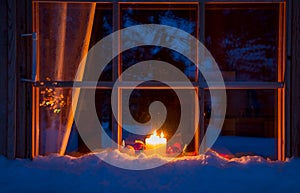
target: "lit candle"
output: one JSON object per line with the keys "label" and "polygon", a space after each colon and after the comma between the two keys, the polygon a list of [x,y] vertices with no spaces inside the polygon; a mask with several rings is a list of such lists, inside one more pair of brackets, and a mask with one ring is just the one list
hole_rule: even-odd
{"label": "lit candle", "polygon": [[154,133],[148,138],[146,138],[145,143],[145,149],[146,149],[145,153],[149,155],[150,154],[156,154],[165,155],[166,151],[166,148],[167,140],[168,139],[164,138],[164,135],[162,131],[160,136],[157,135],[156,131],[154,131]]}

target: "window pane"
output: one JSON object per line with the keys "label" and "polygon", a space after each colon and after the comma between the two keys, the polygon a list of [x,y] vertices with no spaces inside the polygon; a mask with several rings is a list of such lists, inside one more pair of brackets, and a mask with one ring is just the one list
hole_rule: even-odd
{"label": "window pane", "polygon": [[70,110],[71,105],[70,102],[72,90],[71,89],[53,88],[40,88],[40,103],[36,104],[40,106],[39,113],[39,154],[44,155],[51,153],[58,153],[62,145],[63,136],[66,131],[66,126],[68,121],[68,117]]}
{"label": "window pane", "polygon": [[[107,135],[112,139],[113,139],[112,132],[113,134],[112,128],[113,130],[112,119],[112,113],[111,100],[111,96],[112,90],[110,89],[97,89],[95,93],[95,101],[96,111],[100,122]],[[103,138],[102,140],[102,144],[105,145],[111,145],[109,142],[103,141]],[[116,139],[115,142],[117,142]]]}
{"label": "window pane", "polygon": [[[185,133],[175,133],[178,129],[181,117],[186,120],[188,120],[185,125],[186,129],[193,135],[195,131],[195,113],[196,109],[194,101],[182,101],[180,102],[178,97],[175,91],[171,89],[145,89],[137,89],[133,90],[131,96],[128,89],[122,89],[122,98],[129,95],[129,107],[131,115],[137,122],[144,123],[150,121],[151,117],[149,113],[149,108],[150,104],[156,101],[159,101],[163,103],[166,109],[166,118],[162,126],[158,125],[150,126],[142,129],[147,129],[149,135],[152,134],[156,129],[159,135],[162,131],[167,139],[167,146],[171,148],[176,143],[178,150],[182,151],[185,144],[184,141],[184,137]],[[123,128],[122,134],[123,139],[127,145],[133,145],[136,139],[137,140],[145,141],[145,139],[148,135],[139,135],[126,130]],[[195,151],[195,143],[193,138],[188,144],[187,151]],[[181,112],[181,105],[185,106],[190,107],[188,113],[183,115]],[[126,125],[131,131],[135,131],[141,128],[134,125]],[[195,89],[182,89],[178,92],[186,92],[195,93]],[[126,108],[125,104],[122,104],[122,109]],[[159,111],[157,115],[162,116]],[[173,138],[171,143],[169,138]],[[122,122],[123,126],[127,123]],[[121,116],[129,116],[124,114]]]}
{"label": "window pane", "polygon": [[[139,47],[128,50],[122,53],[122,70],[124,71],[135,64],[139,62],[147,61],[148,60],[152,60],[163,61],[175,66],[185,74],[191,81],[195,81],[196,77],[196,67],[193,62],[192,62],[187,58],[181,54],[173,50],[168,49],[166,48],[155,46],[141,46],[143,47]],[[137,77],[138,80],[148,80],[153,78],[153,74],[149,73],[145,74],[141,75],[143,76],[138,76],[135,74],[131,74],[133,75],[129,78]],[[160,70],[159,73],[159,77],[155,77],[157,78],[162,77],[166,77],[166,72],[163,71],[165,70]]]}
{"label": "window pane", "polygon": [[[159,24],[166,25],[178,28],[185,31],[190,34],[196,37],[198,36],[198,4],[158,4],[160,3],[155,4],[145,3],[141,4],[121,3],[121,12],[120,16],[121,28],[124,28],[136,25],[143,24]],[[124,71],[129,67],[141,61],[148,60],[159,60],[167,62],[174,65],[182,71],[192,80],[196,80],[196,69],[194,64],[186,58],[180,54],[172,50],[165,48],[154,46],[141,46],[143,47],[134,48],[122,54],[122,71]],[[195,52],[197,50],[190,50]]]}
{"label": "window pane", "polygon": [[208,48],[219,65],[223,73],[224,79],[228,81],[277,81],[278,46],[279,16],[279,4],[271,3],[249,4],[246,3],[242,4],[207,4],[205,12],[205,43],[207,48]]}
{"label": "window pane", "polygon": [[[34,20],[34,29],[38,34],[38,69],[38,74],[39,80],[54,80],[61,81],[65,80],[69,81],[73,81],[79,64],[90,48],[98,41],[105,36],[112,32],[112,15],[111,4],[82,3],[58,2],[34,2],[34,12],[33,16]],[[107,80],[111,79],[111,67],[106,69],[106,75],[100,78]]]}
{"label": "window pane", "polygon": [[[260,155],[270,157],[276,159],[276,150],[277,136],[276,121],[277,90],[227,90],[227,105],[226,118],[223,126],[221,135],[215,144],[213,149],[225,153],[236,156],[245,155]],[[206,126],[210,115],[210,106],[209,93],[206,91],[205,114]]]}
{"label": "window pane", "polygon": [[[40,98],[39,121],[39,154],[44,155],[51,153],[58,153],[61,147],[63,138],[67,128],[67,124],[70,120],[72,124],[71,132],[67,147],[66,153],[74,155],[79,152],[82,153],[90,152],[78,133],[76,125],[72,117],[69,116],[71,104],[72,89],[62,88],[40,88]],[[110,101],[111,97],[111,89],[97,89],[95,95],[95,106],[98,117],[101,124],[106,133],[110,137],[112,137],[112,122],[111,105]],[[77,106],[76,112],[77,114],[84,113],[89,110],[84,101],[80,100]],[[104,141],[104,137],[97,140],[99,140],[104,148],[107,148],[111,143]],[[94,128],[87,123],[85,129],[94,132]],[[86,93],[95,92],[89,89],[80,89]]]}

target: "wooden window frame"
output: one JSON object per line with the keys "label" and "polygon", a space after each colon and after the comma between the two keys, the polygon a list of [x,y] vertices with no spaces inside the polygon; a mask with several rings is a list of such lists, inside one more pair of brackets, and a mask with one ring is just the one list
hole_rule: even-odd
{"label": "wooden window frame", "polygon": [[[267,89],[277,90],[277,122],[278,142],[277,144],[278,160],[284,160],[286,155],[285,150],[285,113],[285,57],[286,59],[285,51],[286,43],[285,39],[286,35],[286,4],[285,0],[197,0],[174,0],[166,2],[157,2],[157,0],[138,1],[128,2],[126,0],[116,1],[95,0],[98,3],[113,3],[113,31],[116,31],[120,29],[120,8],[121,4],[130,3],[137,3],[142,4],[147,3],[176,4],[185,3],[197,4],[198,8],[198,23],[197,27],[198,39],[203,43],[205,39],[205,4],[225,4],[232,3],[236,4],[245,3],[280,3],[279,29],[278,56],[278,74],[277,82],[257,82],[249,81],[241,82],[237,81],[229,82],[225,82],[226,89],[236,90],[249,89],[254,89],[258,90]],[[31,82],[33,86],[32,97],[32,107],[33,111],[32,118],[32,157],[39,155],[39,118],[39,88],[44,87],[73,88],[74,81],[45,81],[39,80],[38,73],[33,71],[32,77],[36,77],[35,79],[29,80],[27,79],[22,81]],[[117,80],[121,73],[121,68],[120,55],[113,62],[112,75],[113,79],[109,82],[97,82],[96,89],[113,89],[113,82]],[[197,133],[195,143],[196,149],[198,149],[200,139],[204,134],[204,100],[200,100],[200,109],[199,126],[195,129]],[[204,98],[204,90],[207,90],[208,88],[202,86],[203,84],[196,79],[192,84],[198,93],[198,97],[202,99]],[[122,140],[122,128],[114,119],[112,131],[117,130],[117,141],[121,146]],[[154,83],[144,84],[144,87],[162,89],[169,88]],[[76,82],[77,87],[84,88],[91,88],[91,82]],[[74,3],[78,2],[90,2],[90,0],[67,0],[63,2],[70,2]],[[39,0],[34,2],[58,2],[51,0]],[[131,84],[124,82],[123,88],[130,87]],[[115,40],[114,45],[119,46],[119,40]],[[33,69],[37,68],[37,72],[39,71],[39,67],[33,64]],[[217,85],[216,87],[210,89],[218,89]],[[178,87],[180,88],[180,83],[178,83]]]}

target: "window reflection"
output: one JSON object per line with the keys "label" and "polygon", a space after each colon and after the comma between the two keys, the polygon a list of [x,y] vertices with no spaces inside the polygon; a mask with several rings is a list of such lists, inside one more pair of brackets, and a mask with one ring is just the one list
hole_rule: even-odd
{"label": "window reflection", "polygon": [[270,3],[264,4],[253,4],[245,3],[243,4],[207,4],[205,14],[205,44],[216,60],[223,73],[225,80],[234,81],[277,81],[278,44],[279,18],[279,5]]}

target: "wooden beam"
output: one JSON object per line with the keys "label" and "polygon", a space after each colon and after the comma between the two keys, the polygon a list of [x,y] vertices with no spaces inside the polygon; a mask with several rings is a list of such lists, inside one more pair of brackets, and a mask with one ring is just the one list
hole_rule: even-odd
{"label": "wooden beam", "polygon": [[7,60],[8,52],[7,48],[8,44],[7,37],[7,2],[6,0],[1,4],[0,9],[1,14],[0,27],[0,59],[1,57],[0,64],[1,69],[0,72],[0,124],[1,122],[0,129],[0,154],[6,156],[7,156],[7,103]]}
{"label": "wooden beam", "polygon": [[[24,100],[25,98],[25,84],[19,81],[21,76],[22,77],[26,76],[26,70],[25,72],[26,66],[26,51],[25,47],[26,39],[22,38],[22,40],[19,34],[16,38],[16,39],[18,43],[17,50],[17,58],[16,58],[19,70],[16,71],[17,91],[16,95],[18,96],[16,101],[18,108],[17,116],[16,129],[16,157],[25,157],[25,147],[26,149],[25,140],[26,140],[25,133],[25,129],[26,125],[25,120],[26,112],[26,108]],[[26,13],[26,9],[18,9],[17,12],[16,22],[17,34],[23,33],[27,33],[24,30],[26,23],[26,17],[24,17]],[[17,4],[21,7],[25,7],[25,5],[26,1],[22,0],[17,0]]]}
{"label": "wooden beam", "polygon": [[[286,142],[285,138],[286,134],[285,125],[285,115],[284,111],[285,107],[285,89],[281,88],[277,90],[277,109],[276,107],[277,115],[277,125],[276,123],[278,135],[277,141],[278,153],[278,160],[280,160],[284,161],[286,153],[285,152],[285,146]],[[281,3],[283,4],[279,4],[279,11],[278,38],[278,62],[277,71],[278,69],[277,80],[278,82],[282,82],[284,81],[285,71],[285,42],[286,42],[285,38],[286,34],[285,21],[285,13],[286,9],[285,7],[285,3]]]}
{"label": "wooden beam", "polygon": [[[120,17],[121,11],[120,13],[121,6],[118,2],[117,0],[112,0],[113,5],[112,16],[112,26],[113,32],[115,32],[120,29],[121,22],[120,21]],[[120,117],[115,117],[112,112],[111,117],[112,115],[112,139],[118,142],[120,146],[122,142],[122,129],[120,125],[119,127],[118,121],[122,121],[118,118]],[[113,59],[112,62],[113,81],[116,81],[121,73],[121,64],[120,66],[121,56],[119,55]],[[113,50],[120,49],[120,43],[119,38],[117,39],[114,38],[112,41],[113,41]],[[120,99],[116,97],[115,97],[111,100],[119,102],[117,103],[119,103]],[[120,35],[118,32],[118,37],[120,37]],[[118,104],[119,108],[121,104]]]}
{"label": "wooden beam", "polygon": [[[70,88],[74,87],[79,88],[94,88],[94,87],[102,89],[112,89],[114,85],[114,82],[107,82],[102,81],[98,82],[88,81],[33,81],[29,79],[23,79],[22,81],[26,82],[31,83],[36,87],[47,87]],[[249,89],[273,89],[284,88],[284,82],[254,82],[232,81],[226,81],[225,84],[226,89],[238,90]],[[186,87],[186,82],[165,82],[163,83],[150,81],[142,84],[138,87],[167,87],[166,84],[170,85],[174,87]],[[213,82],[209,89],[205,83],[201,82],[190,82],[194,87],[198,87],[202,88],[206,90],[211,89],[218,89],[222,88],[222,84],[217,82]],[[131,87],[137,83],[133,81],[121,81],[119,87]]]}
{"label": "wooden beam", "polygon": [[292,155],[291,142],[291,106],[292,108],[291,99],[291,22],[292,4],[292,0],[287,0],[286,5],[286,54],[285,59],[286,63],[285,70],[285,132],[285,139],[286,143],[285,145],[286,153],[286,157],[291,157]]}
{"label": "wooden beam", "polygon": [[[31,150],[32,144],[32,94],[32,86],[30,85],[26,85],[25,98],[26,107],[25,105],[26,112],[25,110],[26,116],[26,145],[25,143],[26,147],[25,157],[28,158],[32,157],[32,148]],[[32,9],[33,5],[32,4],[32,0],[26,0],[27,3],[25,7],[26,11],[25,17],[27,22],[26,27],[26,32],[32,32],[33,27],[32,23],[33,21],[32,14]],[[27,40],[31,41],[26,44],[26,73],[27,77],[30,77],[32,70],[31,63],[32,65],[32,47],[31,43],[33,41]]]}
{"label": "wooden beam", "polygon": [[7,156],[10,160],[15,158],[16,150],[16,67],[17,63],[16,60],[17,56],[16,27],[16,21],[17,17],[16,10],[16,0],[7,0],[8,9],[8,60],[7,64],[8,64],[7,74],[8,78],[8,104],[7,115],[8,117],[7,122],[8,126],[7,139]]}
{"label": "wooden beam", "polygon": [[[204,105],[205,107],[205,91],[203,89],[199,89],[198,91],[199,107],[199,123],[198,127],[199,131],[198,130],[200,137],[198,143],[198,148],[196,153],[199,154],[200,151],[199,151],[201,147],[200,148],[201,143],[205,148],[206,146],[206,138],[204,138],[205,134],[205,119],[204,115],[205,111]],[[201,153],[203,153],[202,151]]]}
{"label": "wooden beam", "polygon": [[[32,96],[31,105],[32,112],[31,115],[32,115],[31,119],[32,123],[31,136],[31,156],[34,157],[38,155],[39,151],[39,131],[40,133],[39,122],[40,113],[39,110],[39,88],[36,88],[32,86],[32,90],[31,95]],[[33,64],[34,59],[35,61],[35,69],[36,75],[35,79],[33,78],[33,74],[29,77],[33,80],[37,79],[35,80],[40,80],[40,68],[39,64],[40,64],[39,50],[40,44],[39,46],[39,41],[37,41],[35,52],[36,52],[35,59],[34,57],[34,53],[32,53],[32,57],[31,59]],[[39,29],[40,31],[39,24],[39,17],[34,17],[36,18],[32,18],[32,25],[35,33],[39,34]],[[34,15],[38,15],[39,13],[39,8],[37,4],[38,3],[32,3],[32,10],[33,8],[32,14]],[[33,71],[34,66],[31,70]]]}
{"label": "wooden beam", "polygon": [[293,0],[292,3],[292,27],[291,31],[292,37],[291,63],[291,102],[292,106],[291,113],[291,118],[292,124],[291,122],[292,136],[292,155],[296,156],[300,156],[300,117],[299,119],[300,111],[300,56],[300,35],[299,37],[300,31],[300,1],[298,0]]}
{"label": "wooden beam", "polygon": [[21,37],[21,34],[25,34],[31,32],[32,28],[31,24],[32,22],[31,13],[32,5],[31,0],[17,0],[17,18],[16,25],[17,29],[17,34],[16,38],[17,42],[17,61],[16,76],[17,86],[16,101],[17,105],[16,120],[16,157],[25,158],[31,157],[31,108],[30,104],[31,98],[31,86],[26,84],[20,80],[21,78],[30,77],[31,73],[31,47],[32,37]]}

